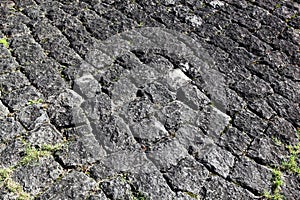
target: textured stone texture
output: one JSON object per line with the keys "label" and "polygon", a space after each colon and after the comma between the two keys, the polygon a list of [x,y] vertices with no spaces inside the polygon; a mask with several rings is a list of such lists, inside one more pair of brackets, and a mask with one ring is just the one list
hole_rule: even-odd
{"label": "textured stone texture", "polygon": [[[300,74],[299,33],[299,1],[243,1],[221,0],[205,1],[188,0],[118,1],[32,0],[24,1],[0,1],[0,169],[12,169],[9,177],[34,199],[241,199],[262,199],[265,191],[275,193],[273,168],[280,170],[283,183],[279,191],[287,199],[296,199],[299,195],[299,176],[282,166],[282,162],[290,159],[292,153],[287,149],[299,144],[297,130],[300,126],[299,87]],[[35,162],[23,165],[21,161],[30,153],[30,147],[39,152],[44,145],[49,146],[47,156],[40,156]],[[0,182],[0,199],[17,199],[19,195]],[[51,150],[55,145],[63,143],[62,149]],[[295,156],[296,164],[300,165],[298,155]]]}

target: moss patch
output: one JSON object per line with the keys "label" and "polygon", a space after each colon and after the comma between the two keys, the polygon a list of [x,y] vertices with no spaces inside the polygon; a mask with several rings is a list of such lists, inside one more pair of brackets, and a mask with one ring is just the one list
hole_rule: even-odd
{"label": "moss patch", "polygon": [[8,49],[9,48],[9,44],[7,40],[7,38],[3,37],[5,38],[1,38],[0,40],[0,44],[1,44],[6,48]]}

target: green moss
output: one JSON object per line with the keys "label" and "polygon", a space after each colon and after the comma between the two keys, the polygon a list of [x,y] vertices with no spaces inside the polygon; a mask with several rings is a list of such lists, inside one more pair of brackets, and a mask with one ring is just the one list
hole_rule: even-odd
{"label": "green moss", "polygon": [[12,169],[10,168],[2,168],[4,169],[0,169],[0,183],[4,181],[8,178],[9,178],[11,173],[12,173]]}
{"label": "green moss", "polygon": [[272,139],[276,145],[281,146],[283,144],[278,138],[274,137],[272,137]]}
{"label": "green moss", "polygon": [[197,199],[198,199],[198,195],[188,191],[187,192],[183,192],[192,198]]}
{"label": "green moss", "polygon": [[136,196],[132,199],[135,200],[147,200],[150,198],[148,198],[141,193],[142,192],[138,192],[134,195]]}
{"label": "green moss", "polygon": [[0,187],[6,188],[9,191],[17,195],[17,200],[27,200],[34,199],[28,193],[24,192],[22,186],[18,183],[12,180],[11,177],[10,177],[13,171],[13,169],[11,168],[2,168],[4,169],[0,169]]}
{"label": "green moss", "polygon": [[33,161],[38,161],[40,157],[49,156],[54,152],[60,150],[64,147],[65,144],[63,143],[59,143],[54,145],[48,144],[44,144],[39,148],[34,147],[30,144],[27,144],[26,141],[23,140],[23,142],[26,146],[25,150],[25,154],[22,158],[18,163],[17,166],[21,165],[25,165]]}
{"label": "green moss", "polygon": [[277,9],[281,7],[281,4],[276,4],[275,7],[275,9]]}
{"label": "green moss", "polygon": [[8,179],[7,180],[5,186],[9,191],[14,193],[14,194],[18,195],[17,200],[30,200],[34,198],[32,197],[31,196],[31,195],[23,191],[23,190],[22,186],[18,183],[14,181],[10,178]]}
{"label": "green moss", "polygon": [[287,146],[287,150],[288,148],[290,154],[288,160],[288,161],[282,163],[282,169],[290,172],[295,173],[299,176],[300,176],[300,168],[297,163],[297,159],[299,159],[300,149],[300,129],[298,129],[297,132],[298,136],[298,140],[299,140],[297,144],[293,146],[289,145]]}
{"label": "green moss", "polygon": [[21,165],[25,165],[33,161],[38,161],[40,157],[47,156],[51,155],[49,151],[41,150],[37,149],[34,147],[32,147],[28,145],[25,150],[25,155],[18,164]]}
{"label": "green moss", "polygon": [[63,149],[64,145],[63,143],[59,143],[54,145],[48,144],[46,144],[42,145],[41,149],[45,151],[53,152],[58,151],[62,149]]}
{"label": "green moss", "polygon": [[39,99],[35,100],[28,100],[28,104],[31,105],[36,104],[43,103],[43,100],[42,99]]}
{"label": "green moss", "polygon": [[283,184],[282,176],[281,171],[280,171],[277,169],[273,169],[272,172],[273,172],[272,185],[272,194],[269,192],[265,191],[263,195],[266,199],[273,200],[280,200],[284,199],[281,193],[280,194],[281,188],[281,187]]}
{"label": "green moss", "polygon": [[8,49],[9,48],[9,44],[6,37],[0,39],[0,44],[1,44],[6,48]]}
{"label": "green moss", "polygon": [[41,157],[48,156],[49,156],[54,152],[62,149],[64,145],[64,143],[59,143],[55,145],[45,144],[43,145],[39,148],[34,147],[30,144],[29,144],[23,139],[21,140],[25,146],[24,156],[21,159],[16,165],[10,168],[6,168],[0,169],[0,188],[3,187],[7,189],[9,191],[17,195],[17,199],[20,200],[29,200],[34,199],[31,195],[23,191],[23,190],[22,186],[18,183],[12,180],[11,175],[14,169],[18,167],[18,166],[25,165],[34,161],[38,161]]}
{"label": "green moss", "polygon": [[[266,199],[275,200],[280,200],[284,199],[284,196],[280,193],[281,189],[281,187],[284,183],[282,179],[282,171],[285,171],[294,173],[300,176],[300,168],[297,163],[297,159],[299,159],[300,149],[300,129],[297,129],[298,143],[295,145],[289,145],[285,147],[289,150],[289,155],[287,161],[281,163],[283,164],[277,168],[272,170],[273,174],[272,185],[272,194],[269,192],[265,192],[262,196],[266,198]],[[275,141],[276,144],[276,142],[273,137],[274,142]]]}

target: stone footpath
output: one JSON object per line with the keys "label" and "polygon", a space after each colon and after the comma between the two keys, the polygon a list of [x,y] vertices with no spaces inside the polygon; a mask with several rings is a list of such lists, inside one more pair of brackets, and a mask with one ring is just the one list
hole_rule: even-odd
{"label": "stone footpath", "polygon": [[133,0],[0,0],[0,199],[85,199],[94,200],[117,199],[140,200],[151,199],[155,200],[230,199],[300,199],[300,4],[299,0]]}

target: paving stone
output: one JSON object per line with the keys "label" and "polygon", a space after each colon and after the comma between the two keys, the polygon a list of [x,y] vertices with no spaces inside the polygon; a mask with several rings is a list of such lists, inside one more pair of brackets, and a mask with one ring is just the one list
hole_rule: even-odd
{"label": "paving stone", "polygon": [[177,99],[181,101],[190,107],[195,110],[199,110],[203,108],[203,107],[211,102],[209,98],[203,93],[198,90],[197,87],[189,84],[187,85],[182,87],[178,89],[177,94]]}
{"label": "paving stone", "polygon": [[208,179],[206,183],[204,188],[205,194],[205,199],[214,199],[218,198],[223,199],[235,199],[237,200],[241,198],[246,199],[258,199],[258,197],[252,194],[252,193],[245,189],[233,183],[228,182],[221,178],[217,176],[212,176],[212,177]]}
{"label": "paving stone", "polygon": [[131,70],[129,75],[128,78],[133,82],[136,87],[141,87],[147,84],[152,82],[158,78],[158,77],[162,75],[160,74],[154,69],[149,67],[150,66],[145,65],[141,65],[137,68],[135,68]]}
{"label": "paving stone", "polygon": [[11,192],[4,188],[1,188],[0,191],[0,197],[4,200],[13,200],[19,197],[17,196],[19,195],[12,193],[14,192]]}
{"label": "paving stone", "polygon": [[229,152],[225,150],[224,150],[217,146],[212,144],[208,145],[205,145],[200,151],[197,159],[202,163],[212,170],[214,172],[218,174],[224,178],[227,178],[231,169],[233,166],[235,161],[235,157]]}
{"label": "paving stone", "polygon": [[148,99],[144,97],[139,97],[137,98],[125,105],[120,113],[120,115],[126,123],[132,124],[133,123],[143,121],[141,120],[146,119],[154,115],[154,106],[152,102]]}
{"label": "paving stone", "polygon": [[151,147],[151,149],[147,152],[147,156],[161,171],[165,171],[173,165],[176,165],[180,160],[186,158],[184,157],[188,157],[188,152],[184,147],[180,145],[178,141],[174,140],[170,140],[172,141],[168,141],[160,143],[159,143],[155,146]]}
{"label": "paving stone", "polygon": [[300,183],[299,177],[296,177],[289,175],[284,174],[282,179],[283,179],[284,184],[283,184],[281,192],[285,198],[289,199],[298,198],[299,192],[299,181]]}
{"label": "paving stone", "polygon": [[94,128],[93,134],[100,145],[102,145],[105,150],[109,153],[110,153],[130,148],[136,143],[132,134],[129,127],[123,119],[117,116],[112,116],[107,123],[100,127],[97,124]]}
{"label": "paving stone", "polygon": [[269,137],[274,138],[276,138],[286,144],[296,145],[298,141],[297,131],[295,129],[292,125],[291,123],[284,119],[279,117],[275,117],[270,123],[266,131],[266,133]]}
{"label": "paving stone", "polygon": [[1,168],[5,168],[14,166],[20,161],[22,157],[22,153],[24,153],[25,147],[25,146],[22,141],[21,142],[19,138],[18,140],[11,141],[6,144],[1,144],[0,160],[0,164]]}
{"label": "paving stone", "polygon": [[252,112],[248,110],[242,110],[242,111],[238,113],[233,121],[233,124],[241,130],[245,132],[248,136],[253,137],[260,135],[262,135],[267,127],[267,124],[265,120],[263,120],[256,115]]}
{"label": "paving stone", "polygon": [[149,119],[142,120],[142,121],[131,126],[130,127],[132,134],[135,138],[136,140],[146,144],[153,143],[160,141],[160,140],[169,136],[169,134],[168,132],[162,124],[153,117],[152,117]]}
{"label": "paving stone", "polygon": [[110,180],[101,182],[100,185],[101,188],[104,192],[108,198],[113,199],[129,199],[127,200],[134,198],[134,195],[132,194],[131,187],[127,182],[127,180],[123,177],[118,176],[117,178],[114,178]]}
{"label": "paving stone", "polygon": [[175,100],[175,95],[170,92],[165,86],[159,83],[155,82],[148,84],[143,88],[143,92],[147,95],[154,104],[157,104],[161,106],[164,106],[171,102]]}
{"label": "paving stone", "polygon": [[296,83],[288,80],[283,80],[285,81],[278,81],[274,83],[274,91],[281,95],[282,95],[288,99],[296,103],[300,101],[300,97],[299,99],[300,94],[299,92],[300,88],[299,84]]}
{"label": "paving stone", "polygon": [[33,85],[38,89],[40,90],[42,94],[46,97],[57,95],[64,92],[63,89],[67,87],[66,84],[61,76],[62,76],[59,71],[59,64],[51,60],[46,60],[42,63],[31,64],[30,67],[24,69],[24,72],[26,76],[31,83]]}
{"label": "paving stone", "polygon": [[86,114],[87,117],[91,120],[100,120],[107,121],[109,118],[111,114],[111,101],[107,94],[101,93],[99,95],[98,93],[95,97],[85,100],[82,104],[82,109]]}
{"label": "paving stone", "polygon": [[41,147],[46,144],[55,145],[63,142],[63,135],[52,125],[48,124],[44,124],[29,132],[28,133],[27,139],[30,144]]}
{"label": "paving stone", "polygon": [[34,196],[38,194],[54,183],[60,176],[63,172],[63,169],[57,162],[56,163],[52,157],[42,157],[44,158],[40,158],[38,162],[36,163],[29,164],[24,166],[21,166],[14,170],[12,177],[13,180],[18,183],[23,187],[23,191],[29,193]]}
{"label": "paving stone", "polygon": [[2,102],[0,100],[0,119],[2,119],[6,117],[9,113],[9,112],[8,108],[4,106]]}
{"label": "paving stone", "polygon": [[256,137],[252,142],[247,151],[247,155],[253,159],[259,161],[257,162],[262,163],[266,165],[273,165],[280,166],[285,157],[288,156],[284,145],[277,141],[276,138],[266,137]]}
{"label": "paving stone", "polygon": [[260,79],[256,77],[250,77],[250,78],[236,83],[235,87],[237,91],[242,97],[246,97],[250,99],[254,99],[261,98],[265,97],[273,93],[273,91],[269,84]]}
{"label": "paving stone", "polygon": [[39,99],[44,99],[43,97],[34,87],[30,86],[26,86],[26,87],[15,90],[8,94],[5,94],[2,98],[3,103],[9,107],[9,109],[16,111],[20,110],[25,106],[27,105],[30,100],[34,100],[35,101]]}
{"label": "paving stone", "polygon": [[113,84],[112,97],[111,97],[114,104],[115,107],[116,105],[116,108],[113,108],[116,110],[121,106],[134,100],[135,97],[138,90],[132,82],[126,78],[124,78],[122,77],[117,83]]}
{"label": "paving stone", "polygon": [[165,180],[162,176],[158,171],[153,171],[155,172],[145,172],[137,174],[134,174],[132,179],[128,179],[133,182],[132,183],[138,192],[139,190],[147,199],[147,197],[151,199],[157,199],[161,198],[163,199],[170,200],[175,198],[175,194],[170,188],[167,184]]}
{"label": "paving stone", "polygon": [[270,192],[272,183],[271,181],[272,179],[272,171],[266,167],[258,164],[253,161],[248,159],[249,158],[241,157],[235,164],[229,176],[230,179],[239,184],[243,187],[245,187],[251,191],[252,191],[258,194],[262,194],[266,191]]}
{"label": "paving stone", "polygon": [[5,94],[5,93],[9,93],[13,91],[11,90],[15,90],[21,88],[30,84],[25,75],[20,72],[21,71],[15,71],[17,72],[2,75],[1,77],[0,75],[1,87],[1,92]]}
{"label": "paving stone", "polygon": [[153,163],[149,161],[143,151],[127,151],[121,151],[114,154],[109,155],[100,161],[100,163],[96,165],[91,168],[91,176],[97,180],[107,180],[107,178],[115,177],[121,174],[127,174],[128,182],[134,190],[146,197],[153,199],[161,198],[166,199],[172,199],[174,196],[174,194],[169,187],[162,175],[158,170]]}
{"label": "paving stone", "polygon": [[54,185],[47,189],[48,190],[36,199],[47,199],[51,198],[58,199],[64,198],[65,199],[81,199],[87,197],[90,192],[95,188],[96,182],[81,172],[71,171],[71,172],[67,174],[59,181]]}
{"label": "paving stone", "polygon": [[21,37],[12,39],[11,47],[15,49],[14,52],[14,53],[16,56],[18,63],[22,65],[29,66],[31,64],[43,61],[46,57],[46,56],[44,53],[42,48],[31,38],[29,38],[25,36]]}
{"label": "paving stone", "polygon": [[97,193],[92,195],[87,199],[92,200],[108,200],[108,199],[102,190],[100,190],[96,192]]}
{"label": "paving stone", "polygon": [[192,194],[188,192],[177,192],[176,199],[181,200],[191,200],[198,199],[196,200],[200,199],[199,195]]}
{"label": "paving stone", "polygon": [[[80,1],[62,0],[52,1],[29,0],[0,2],[0,43],[8,42],[9,46],[0,45],[0,167],[16,167],[16,180],[22,184],[26,190],[38,195],[37,199],[241,199],[261,199],[264,191],[271,191],[274,175],[268,165],[276,166],[286,159],[287,151],[283,146],[298,144],[296,129],[300,127],[299,118],[299,40],[299,3],[295,1],[246,1],[228,0],[224,1],[168,0],[110,1],[106,0]],[[38,165],[14,166],[23,158],[25,148],[23,139],[38,146],[44,143],[54,144],[67,140],[68,144],[63,150],[54,152],[54,157],[41,158]],[[283,184],[280,191],[287,199],[297,199],[298,179],[294,173],[282,172]],[[17,195],[4,188],[0,188],[0,199],[18,199]],[[64,168],[62,177],[45,173],[57,164]]]}
{"label": "paving stone", "polygon": [[[131,174],[134,173],[138,174],[144,171],[145,170],[149,172],[157,171],[157,169],[147,158],[144,152],[139,150],[134,149],[136,150],[127,150],[119,151],[115,153],[111,154],[109,154],[100,160],[98,164],[96,164],[90,169],[91,177],[92,177],[97,181],[105,180],[106,179],[110,177],[113,177],[121,173]],[[144,166],[148,166],[145,169]]]}
{"label": "paving stone", "polygon": [[202,187],[206,184],[206,180],[208,177],[210,172],[200,163],[191,158],[188,158],[181,160],[178,164],[173,166],[169,169],[167,171],[164,175],[173,189],[173,190],[178,191],[182,191],[191,192],[191,193],[200,195],[202,191]]}
{"label": "paving stone", "polygon": [[249,103],[249,107],[259,116],[269,120],[270,118],[276,114],[273,109],[269,105],[266,100],[262,99],[263,100],[259,100],[252,102]]}
{"label": "paving stone", "polygon": [[186,76],[180,69],[176,69],[169,71],[167,75],[166,74],[166,78],[161,80],[162,83],[166,84],[171,91],[175,91],[182,87],[183,86],[191,82],[191,79]]}
{"label": "paving stone", "polygon": [[41,124],[45,123],[49,123],[50,121],[49,116],[48,118],[47,112],[43,109],[43,105],[40,103],[36,104],[26,106],[20,110],[20,111],[17,115],[17,117],[18,119],[27,130],[33,130],[33,129]]}
{"label": "paving stone", "polygon": [[52,97],[47,101],[51,102],[48,109],[47,108],[47,113],[52,123],[58,127],[67,127],[67,126],[80,124],[87,123],[87,117],[86,117],[84,112],[85,110],[80,107],[81,105],[84,101],[82,97],[74,91],[72,90],[67,89],[65,92],[61,93],[57,96]]}
{"label": "paving stone", "polygon": [[284,118],[290,122],[295,126],[298,127],[300,126],[300,122],[299,117],[300,109],[298,105],[291,102],[285,98],[279,95],[275,94],[274,94],[267,99],[267,101],[270,105],[272,108],[272,109],[276,111],[278,115]]}
{"label": "paving stone", "polygon": [[148,66],[155,69],[157,71],[161,74],[163,74],[167,73],[171,70],[172,70],[174,66],[173,65],[168,59],[163,56],[150,51],[148,52],[141,52],[143,51],[139,52],[141,55],[137,54],[138,53],[136,51],[136,56],[144,63]]}
{"label": "paving stone", "polygon": [[66,149],[65,148],[61,151],[57,153],[58,158],[59,158],[64,165],[70,167],[82,166],[94,163],[106,155],[106,153],[102,146],[101,147],[95,138],[94,134],[90,134],[81,137],[74,141],[71,141],[68,145]]}
{"label": "paving stone", "polygon": [[1,73],[7,73],[15,71],[19,66],[17,62],[11,57],[8,55],[3,55],[3,56],[1,55],[0,65],[0,69]]}
{"label": "paving stone", "polygon": [[218,144],[227,149],[232,153],[235,155],[239,155],[240,156],[244,154],[248,148],[252,141],[252,139],[245,133],[233,127],[229,127],[221,136],[219,141]]}
{"label": "paving stone", "polygon": [[12,140],[16,137],[21,135],[21,134],[25,132],[25,131],[21,124],[13,118],[7,118],[3,119],[0,119],[1,126],[0,127],[0,136],[1,142],[5,142],[4,143]]}
{"label": "paving stone", "polygon": [[187,149],[189,153],[197,158],[202,148],[205,148],[205,146],[208,146],[213,144],[214,142],[213,140],[204,134],[202,130],[194,126],[187,124],[188,125],[184,125],[177,130],[175,134],[175,138],[179,141],[179,143]]}
{"label": "paving stone", "polygon": [[196,118],[198,113],[183,103],[177,100],[170,103],[161,110],[155,112],[155,116],[165,127],[168,131],[177,131],[180,126],[184,124],[188,124],[195,125]]}
{"label": "paving stone", "polygon": [[246,103],[234,90],[228,89],[227,92],[226,97],[227,95],[227,99],[226,114],[230,115],[231,117],[235,114],[240,111],[247,105]]}
{"label": "paving stone", "polygon": [[206,106],[203,110],[199,112],[196,123],[198,127],[199,127],[211,138],[215,140],[219,138],[220,135],[230,123],[231,119],[230,117],[216,108],[211,106]]}

